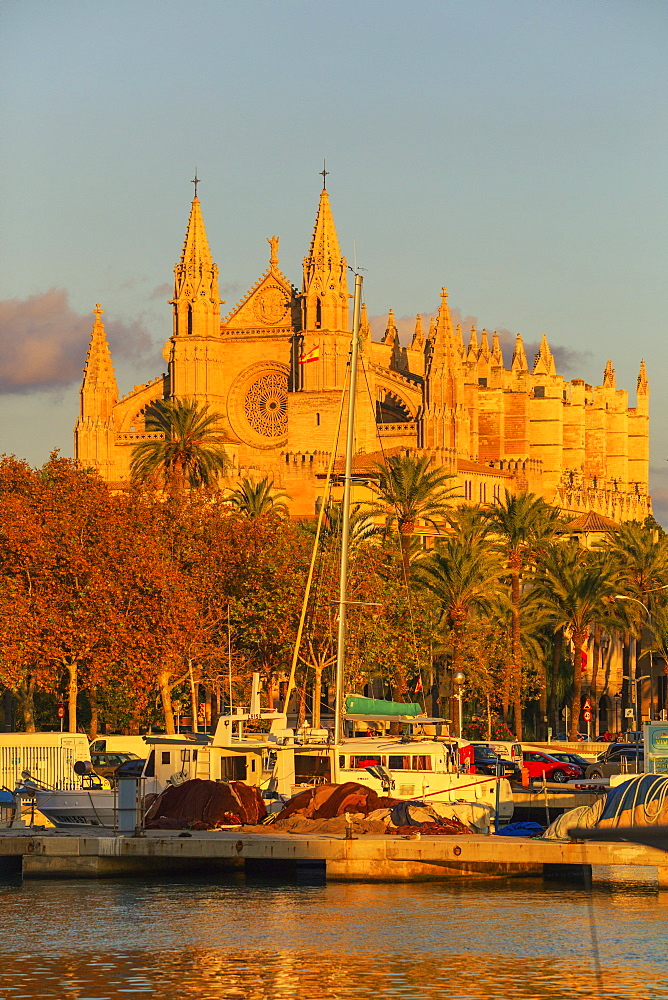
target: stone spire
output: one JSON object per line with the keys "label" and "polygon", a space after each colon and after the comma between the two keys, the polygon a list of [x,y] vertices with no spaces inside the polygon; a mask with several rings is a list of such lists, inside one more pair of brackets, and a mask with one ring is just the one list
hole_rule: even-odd
{"label": "stone spire", "polygon": [[369,320],[366,302],[363,302],[361,306],[360,317],[360,329],[359,331],[361,340],[364,344],[372,340],[372,333]]}
{"label": "stone spire", "polygon": [[616,388],[615,370],[610,359],[608,361],[605,368],[604,374],[603,387],[614,389]]}
{"label": "stone spire", "polygon": [[347,261],[341,254],[327,190],[323,188],[321,195],[309,252],[303,263],[303,280],[304,330],[348,331],[349,300],[347,278]]}
{"label": "stone spire", "polygon": [[523,346],[523,342],[520,334],[517,333],[511,365],[511,371],[518,374],[521,373],[528,372],[529,370],[526,354]]}
{"label": "stone spire", "polygon": [[478,355],[478,349],[477,330],[475,325],[472,325],[470,335],[467,356],[467,360],[472,362],[477,361]]}
{"label": "stone spire", "polygon": [[548,344],[546,335],[543,334],[541,340],[539,351],[536,357],[533,370],[533,374],[538,375],[544,375],[551,376],[556,375],[556,369],[553,357]]}
{"label": "stone spire", "polygon": [[455,331],[455,345],[459,353],[460,358],[464,358],[466,353],[466,349],[464,343],[461,324],[457,324]]}
{"label": "stone spire", "polygon": [[491,362],[494,367],[503,367],[503,353],[500,344],[498,332],[494,330],[491,354]]}
{"label": "stone spire", "polygon": [[94,311],[96,317],[92,330],[89,348],[84,369],[84,375],[80,393],[80,418],[83,420],[87,418],[106,420],[110,417],[113,407],[118,400],[118,388],[104,326],[101,318],[103,311],[99,302]]}
{"label": "stone spire", "polygon": [[441,302],[438,311],[435,323],[434,336],[434,346],[440,350],[452,350],[453,328],[451,316],[448,304],[448,292],[446,287],[443,287],[441,293]]}
{"label": "stone spire", "polygon": [[649,395],[649,386],[644,359],[641,360],[639,375],[637,382],[637,393],[640,395]]}
{"label": "stone spire", "polygon": [[488,339],[488,332],[484,327],[481,335],[480,350],[480,357],[488,361],[490,354]]}
{"label": "stone spire", "polygon": [[417,314],[414,333],[410,347],[414,350],[423,350],[425,342],[423,328],[422,318],[421,314]]}
{"label": "stone spire", "polygon": [[199,199],[195,196],[193,200],[180,262],[174,267],[175,283],[172,303],[174,310],[174,336],[196,336],[211,337],[220,335],[220,308],[221,302],[218,285],[218,268],[212,259],[201,211]]}
{"label": "stone spire", "polygon": [[395,322],[393,309],[389,309],[387,326],[384,335],[382,339],[382,343],[394,346],[398,341],[399,337],[397,328]]}

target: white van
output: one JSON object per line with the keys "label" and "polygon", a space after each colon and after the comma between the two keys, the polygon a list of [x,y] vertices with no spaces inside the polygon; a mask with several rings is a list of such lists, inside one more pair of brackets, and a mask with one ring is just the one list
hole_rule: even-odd
{"label": "white van", "polygon": [[84,734],[63,732],[44,733],[0,733],[0,786],[13,790],[21,779],[22,772],[28,771],[31,777],[51,787],[61,789],[81,788],[81,777],[75,774],[72,766],[78,761],[90,761],[88,740]]}
{"label": "white van", "polygon": [[101,752],[124,752],[136,754],[139,758],[144,759],[148,758],[151,748],[143,736],[126,736],[114,734],[115,735],[102,735],[97,737],[90,744],[90,753]]}

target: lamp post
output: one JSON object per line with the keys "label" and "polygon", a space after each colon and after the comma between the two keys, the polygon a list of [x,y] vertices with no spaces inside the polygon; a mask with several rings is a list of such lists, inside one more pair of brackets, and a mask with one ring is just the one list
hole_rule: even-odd
{"label": "lamp post", "polygon": [[458,700],[458,738],[462,740],[463,718],[463,707],[462,703],[463,697],[463,693],[462,689],[466,679],[465,674],[461,671],[456,671],[453,676],[453,681],[457,688],[455,696]]}

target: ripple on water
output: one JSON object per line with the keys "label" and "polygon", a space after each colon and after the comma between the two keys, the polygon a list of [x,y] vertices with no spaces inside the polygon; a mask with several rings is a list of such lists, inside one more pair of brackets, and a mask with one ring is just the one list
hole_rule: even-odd
{"label": "ripple on water", "polygon": [[[637,883],[597,890],[590,896],[578,888],[544,885],[541,881],[442,883],[404,885],[334,884],[312,886],[248,882],[238,879],[217,883],[186,879],[169,883],[130,881],[54,883],[30,882],[0,891],[0,938],[4,957],[0,972],[0,996],[18,1000],[118,1000],[136,997],[182,998],[186,1000],[350,1000],[441,1000],[477,1000],[506,996],[518,1000],[577,1000],[584,997],[617,1000],[645,995],[668,1000],[668,964],[665,953],[668,901],[654,889]],[[600,957],[602,982],[598,980],[592,949],[591,915]]]}

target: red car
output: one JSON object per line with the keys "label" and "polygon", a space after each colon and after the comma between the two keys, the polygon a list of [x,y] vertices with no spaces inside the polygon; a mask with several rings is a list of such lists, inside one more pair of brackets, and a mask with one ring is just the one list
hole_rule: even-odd
{"label": "red car", "polygon": [[562,783],[573,779],[580,778],[582,773],[579,767],[557,760],[544,752],[531,750],[523,752],[523,767],[529,771],[529,781],[542,780],[544,774],[547,781]]}

